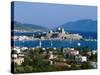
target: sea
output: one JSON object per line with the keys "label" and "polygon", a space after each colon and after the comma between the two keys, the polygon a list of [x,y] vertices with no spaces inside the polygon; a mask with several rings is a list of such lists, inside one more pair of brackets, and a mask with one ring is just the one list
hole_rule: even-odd
{"label": "sea", "polygon": [[[65,48],[74,47],[79,47],[77,46],[82,47],[88,47],[93,50],[97,50],[97,41],[90,41],[78,40],[41,40],[41,47],[45,48],[49,48],[47,47],[52,48],[63,48],[61,47]],[[30,48],[37,47],[40,45],[40,40],[36,40],[24,41],[26,40],[22,41],[16,40],[11,40],[12,44],[11,42],[11,46],[26,47]],[[97,40],[97,33],[95,32],[70,32],[73,33],[77,33],[83,36],[83,38],[90,39],[96,39]],[[34,34],[35,35],[43,33],[41,32],[14,32],[14,35],[18,36],[23,35],[30,36]],[[79,44],[81,45],[78,45]]]}

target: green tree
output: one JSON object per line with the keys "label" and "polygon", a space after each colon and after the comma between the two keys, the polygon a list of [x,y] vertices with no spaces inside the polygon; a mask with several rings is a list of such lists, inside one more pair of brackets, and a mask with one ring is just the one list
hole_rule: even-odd
{"label": "green tree", "polygon": [[33,70],[32,66],[27,65],[24,67],[24,71],[28,73],[32,72]]}
{"label": "green tree", "polygon": [[80,65],[72,64],[71,65],[71,70],[80,70]]}
{"label": "green tree", "polygon": [[94,61],[97,62],[97,53],[95,54],[91,54],[91,56],[89,58],[90,61]]}
{"label": "green tree", "polygon": [[92,69],[93,68],[89,62],[83,62],[81,65],[81,69]]}
{"label": "green tree", "polygon": [[24,73],[24,68],[22,67],[17,67],[14,69],[14,73]]}
{"label": "green tree", "polygon": [[88,47],[83,47],[80,53],[82,54],[80,55],[87,56],[87,53],[91,51],[92,50]]}

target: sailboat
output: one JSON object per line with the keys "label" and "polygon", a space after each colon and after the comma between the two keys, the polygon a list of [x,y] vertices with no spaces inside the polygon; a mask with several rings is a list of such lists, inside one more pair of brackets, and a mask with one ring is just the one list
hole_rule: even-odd
{"label": "sailboat", "polygon": [[42,45],[41,40],[40,39],[39,44],[40,49]]}
{"label": "sailboat", "polygon": [[53,45],[52,40],[51,39],[51,49]]}

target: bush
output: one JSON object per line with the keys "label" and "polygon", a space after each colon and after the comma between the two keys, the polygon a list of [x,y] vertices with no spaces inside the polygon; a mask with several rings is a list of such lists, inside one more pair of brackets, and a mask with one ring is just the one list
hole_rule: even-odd
{"label": "bush", "polygon": [[83,62],[81,65],[81,69],[92,69],[93,68],[89,62]]}

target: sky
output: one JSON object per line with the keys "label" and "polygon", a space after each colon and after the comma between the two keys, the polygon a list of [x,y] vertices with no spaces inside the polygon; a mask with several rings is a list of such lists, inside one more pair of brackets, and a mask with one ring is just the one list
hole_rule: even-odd
{"label": "sky", "polygon": [[16,1],[18,2],[14,2],[14,21],[17,21],[23,23],[34,24],[42,26],[49,28],[51,28],[58,27],[58,26],[71,21],[76,21],[82,19],[88,19],[97,20],[97,7],[95,6],[84,6],[76,5],[60,4],[56,4],[46,3],[42,3],[26,2],[22,2]]}

